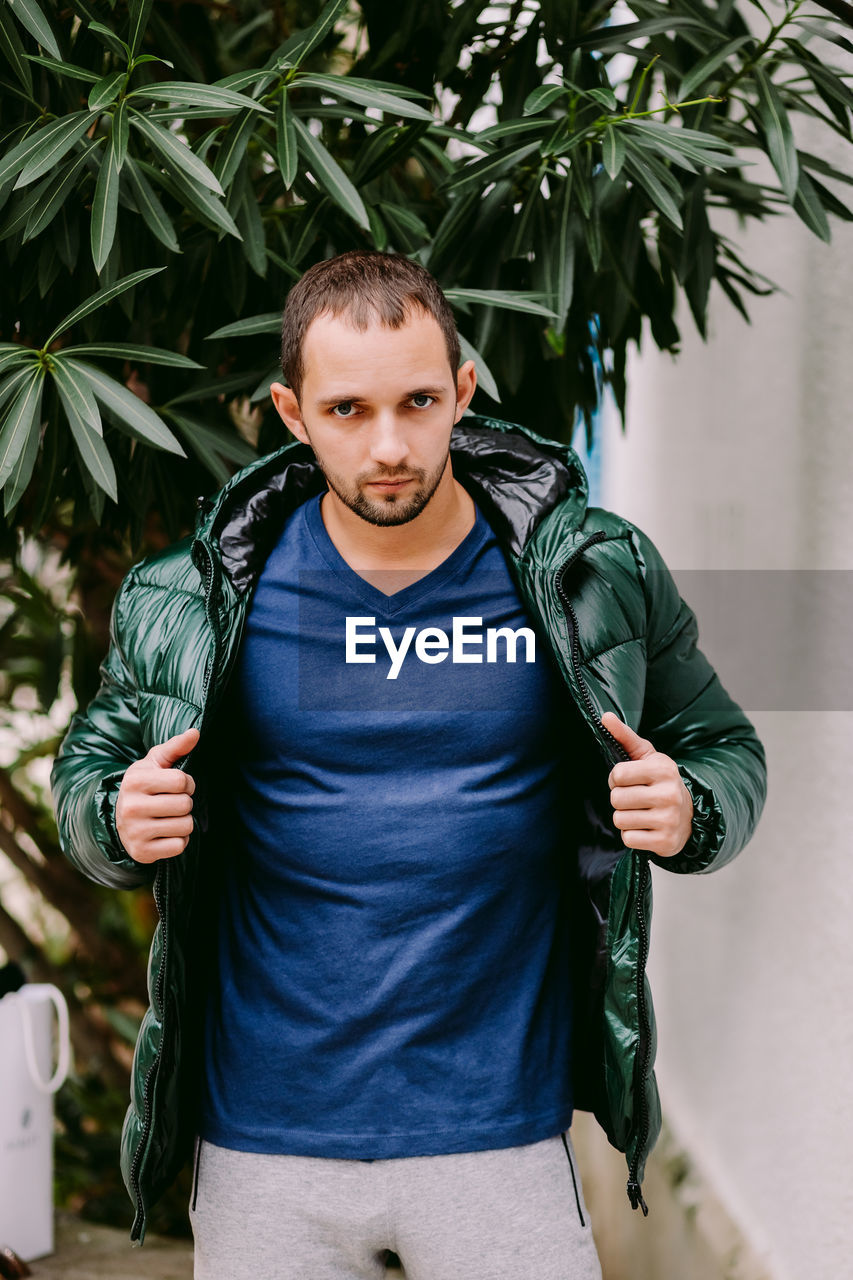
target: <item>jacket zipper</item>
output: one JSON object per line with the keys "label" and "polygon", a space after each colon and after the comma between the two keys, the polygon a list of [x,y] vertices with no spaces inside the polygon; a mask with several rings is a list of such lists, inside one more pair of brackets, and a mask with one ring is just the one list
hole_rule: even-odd
{"label": "jacket zipper", "polygon": [[[145,1212],[139,1179],[142,1156],[148,1142],[153,1114],[152,1092],[154,1079],[161,1060],[161,1049],[159,1049],[147,1072],[143,1088],[143,1121],[142,1130],[130,1169],[130,1178],[136,1201],[136,1214],[130,1236],[132,1241],[140,1238],[145,1223]],[[164,990],[168,945],[167,914],[169,864],[168,860],[161,864],[153,883],[153,895],[162,927],[162,952],[155,991],[161,1010],[161,1048],[165,1036],[165,1015]],[[198,543],[204,548],[205,560],[203,572],[206,614],[214,637],[214,645],[205,670],[202,697],[202,717],[200,731],[203,726],[208,703],[208,695],[218,656],[219,634],[211,604],[215,569],[212,555],[204,543]],[[162,877],[163,889],[161,896],[160,883]]]}
{"label": "jacket zipper", "polygon": [[[650,1028],[644,988],[644,976],[648,953],[648,931],[643,911],[644,894],[650,870],[647,858],[640,858],[637,899],[637,920],[640,939],[640,952],[637,969],[637,993],[639,1024],[638,1058],[641,1065],[637,1090],[639,1113],[639,1137],[634,1157],[630,1164],[626,1190],[632,1209],[642,1208],[644,1216],[648,1216],[648,1208],[642,1194],[638,1176],[639,1158],[648,1138],[649,1118],[644,1083],[650,1051]],[[582,673],[579,654],[579,631],[576,613],[565,587],[564,579],[567,572],[589,546],[607,539],[607,532],[599,529],[578,546],[557,570],[555,576],[556,590],[571,626],[570,647],[571,662],[578,688],[590,717],[598,732],[610,746],[618,760],[629,760],[630,756],[619,741],[601,723]]]}
{"label": "jacket zipper", "polygon": [[[160,1062],[161,1053],[159,1049],[146,1074],[143,1090],[143,1122],[141,1135],[131,1165],[130,1178],[136,1201],[136,1213],[130,1235],[131,1241],[139,1239],[145,1223],[145,1213],[139,1180],[139,1172],[143,1153],[149,1138],[153,1110],[152,1097],[153,1080]],[[165,1008],[163,1002],[163,989],[167,950],[167,938],[165,901],[160,892],[160,879],[168,880],[168,862],[163,862],[159,867],[153,883],[152,890],[161,925],[163,942],[160,966],[155,990],[162,1013],[161,1045],[165,1024]]]}

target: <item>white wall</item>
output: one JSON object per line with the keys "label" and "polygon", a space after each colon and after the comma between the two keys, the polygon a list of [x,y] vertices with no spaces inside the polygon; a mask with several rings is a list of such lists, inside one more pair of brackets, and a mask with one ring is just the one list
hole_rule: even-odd
{"label": "white wall", "polygon": [[[768,750],[770,795],[757,834],[738,860],[717,874],[680,878],[654,868],[655,914],[649,970],[659,1024],[658,1074],[665,1116],[779,1280],[838,1280],[853,1268],[853,997],[853,840],[849,800],[853,751],[853,681],[839,688],[840,709],[751,708],[748,687],[737,689]],[[656,542],[673,569],[853,569],[853,225],[832,220],[833,243],[825,246],[791,214],[743,232],[732,218],[715,224],[742,247],[742,257],[788,290],[771,298],[749,298],[750,328],[715,287],[708,345],[703,344],[686,309],[681,317],[683,349],[677,361],[656,351],[650,337],[630,368],[626,437],[613,413],[604,422],[604,504],[636,521]],[[809,616],[792,607],[784,620],[803,655],[842,629],[853,652],[853,572],[821,577],[833,583],[830,596]],[[730,654],[700,640],[728,688],[743,680]],[[799,144],[833,160],[824,132],[814,139],[798,126]],[[849,171],[850,155],[838,147],[833,162]],[[851,204],[853,188],[834,187]],[[706,608],[705,635],[715,630]]]}

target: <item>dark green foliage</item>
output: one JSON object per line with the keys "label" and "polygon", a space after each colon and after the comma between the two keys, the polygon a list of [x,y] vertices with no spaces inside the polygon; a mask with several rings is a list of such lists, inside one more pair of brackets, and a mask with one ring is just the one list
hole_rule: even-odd
{"label": "dark green foliage", "polygon": [[[675,302],[683,290],[701,333],[714,279],[741,310],[743,291],[762,292],[763,282],[745,265],[733,273],[707,210],[722,205],[761,219],[789,205],[816,235],[829,239],[829,215],[851,217],[841,198],[814,175],[840,176],[797,149],[793,120],[806,111],[849,140],[853,91],[829,57],[853,49],[838,19],[801,13],[801,4],[635,0],[632,20],[608,23],[611,3],[393,3],[381,0],[195,6],[111,0],[0,5],[0,253],[3,261],[0,330],[0,476],[6,518],[31,531],[59,509],[73,525],[93,517],[139,548],[148,511],[159,510],[172,537],[188,522],[191,496],[220,482],[235,461],[234,400],[247,400],[275,369],[275,339],[207,335],[244,317],[280,312],[289,284],[314,260],[355,245],[397,250],[418,257],[446,286],[503,292],[500,310],[486,300],[459,310],[460,331],[477,350],[483,387],[500,396],[501,412],[565,439],[581,414],[590,429],[605,365],[623,410],[626,343],[640,340],[645,317],[655,343],[676,350]],[[40,461],[57,433],[65,437],[63,466],[53,468],[50,502],[36,500]],[[176,418],[172,405],[193,400],[192,362],[205,367],[204,383],[220,390]],[[128,286],[108,305],[70,320],[79,301],[122,281]],[[769,155],[780,188],[749,180],[750,151]],[[283,437],[262,390],[254,401],[270,446]],[[140,455],[155,447],[179,455],[175,465],[140,468]],[[539,299],[538,312],[520,317],[509,310],[513,293]],[[85,361],[65,361],[68,347],[98,344]],[[167,362],[146,347],[181,353],[188,360]]]}

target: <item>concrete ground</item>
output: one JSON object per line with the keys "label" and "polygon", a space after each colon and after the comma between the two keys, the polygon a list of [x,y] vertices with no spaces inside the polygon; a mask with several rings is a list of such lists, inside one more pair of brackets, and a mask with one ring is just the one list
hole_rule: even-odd
{"label": "concrete ground", "polygon": [[[52,1255],[28,1263],[33,1280],[177,1280],[193,1280],[193,1242],[166,1238],[147,1233],[143,1247],[135,1247],[131,1244],[128,1231],[83,1221],[71,1213],[57,1210],[55,1217],[55,1250]],[[403,1272],[389,1268],[386,1280],[404,1280]]]}

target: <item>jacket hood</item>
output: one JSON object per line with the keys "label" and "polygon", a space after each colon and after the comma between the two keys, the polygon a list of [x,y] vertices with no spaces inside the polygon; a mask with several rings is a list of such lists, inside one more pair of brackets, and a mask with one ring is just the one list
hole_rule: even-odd
{"label": "jacket hood", "polygon": [[[520,425],[481,415],[465,415],[452,430],[450,450],[454,475],[474,497],[497,534],[513,555],[519,556],[539,522],[559,504],[569,504],[567,513],[577,525],[583,520],[588,500],[588,481],[578,456],[573,447],[549,440]],[[294,508],[326,488],[326,482],[311,448],[295,440],[237,472],[213,498],[203,501],[196,537],[218,541],[222,565],[238,593],[247,589],[272,548],[285,519]]]}

